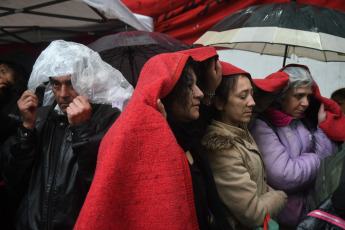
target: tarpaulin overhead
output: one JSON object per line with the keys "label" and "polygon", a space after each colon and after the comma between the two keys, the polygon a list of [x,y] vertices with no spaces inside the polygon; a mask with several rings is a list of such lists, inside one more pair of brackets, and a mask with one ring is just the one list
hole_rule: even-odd
{"label": "tarpaulin overhead", "polygon": [[[290,2],[291,0],[219,0],[169,0],[165,1],[149,0],[121,0],[125,5],[135,13],[146,15],[154,18],[154,30],[158,32],[165,33],[188,44],[193,43],[205,32],[218,22],[230,14],[250,6],[268,4],[276,2]],[[331,8],[343,11],[345,11],[345,6],[344,1],[310,0],[297,0],[297,2],[312,4]]]}
{"label": "tarpaulin overhead", "polygon": [[28,1],[16,0],[0,0],[0,44],[7,44],[11,43],[22,44],[29,44],[69,38],[81,33],[93,33],[96,31],[113,31],[138,30],[153,31],[152,18],[145,16],[133,14],[120,0],[32,0]]}

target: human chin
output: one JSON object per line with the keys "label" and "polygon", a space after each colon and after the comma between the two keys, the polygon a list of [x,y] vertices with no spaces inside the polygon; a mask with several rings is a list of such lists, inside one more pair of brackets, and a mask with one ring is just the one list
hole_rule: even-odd
{"label": "human chin", "polygon": [[63,103],[59,103],[59,106],[62,112],[65,113],[66,113],[67,108],[69,105],[70,104]]}

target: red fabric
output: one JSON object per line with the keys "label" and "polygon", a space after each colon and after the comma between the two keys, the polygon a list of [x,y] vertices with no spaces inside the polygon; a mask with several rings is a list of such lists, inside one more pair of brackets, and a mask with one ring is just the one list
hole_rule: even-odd
{"label": "red fabric", "polygon": [[253,79],[254,84],[261,89],[267,92],[273,92],[281,90],[285,86],[286,86],[289,81],[289,75],[283,72],[276,72],[278,73],[273,73],[263,79]]}
{"label": "red fabric", "polygon": [[[94,179],[74,229],[193,229],[198,229],[198,225],[194,202],[193,190],[189,166],[183,149],[179,146],[167,122],[157,110],[157,99],[165,97],[173,88],[180,76],[189,56],[181,53],[169,53],[155,56],[148,61],[143,68],[136,88],[128,104],[120,116],[107,133],[102,141],[99,151],[97,166]],[[206,57],[211,57],[213,53]]]}
{"label": "red fabric", "polygon": [[220,63],[222,66],[222,75],[224,76],[238,74],[244,74],[250,76],[248,77],[252,76],[247,72],[231,64],[226,62],[220,61]]}
{"label": "red fabric", "polygon": [[218,57],[218,55],[215,48],[213,47],[200,47],[202,48],[197,48],[186,50],[180,51],[180,53],[186,54],[192,56],[194,60],[199,61],[203,61],[211,57],[216,56]]}
{"label": "red fabric", "polygon": [[[313,97],[325,105],[324,106],[327,116],[326,120],[320,123],[319,122],[319,127],[323,130],[330,139],[334,141],[345,141],[345,117],[339,105],[334,101],[330,99],[321,96],[317,83],[314,80],[313,91]],[[309,68],[307,66],[296,64],[289,64],[279,70],[279,72],[283,71],[286,67],[293,66],[301,67],[304,68],[310,72]]]}
{"label": "red fabric", "polygon": [[[278,2],[289,2],[292,0],[246,0],[248,1],[236,0],[229,1],[223,0],[196,0],[192,1],[188,0],[161,1],[153,0],[121,0],[129,9],[135,13],[146,15],[154,18],[154,31],[165,33],[188,44],[193,43],[215,24],[227,16],[242,9],[255,5],[263,5]],[[298,0],[298,2],[322,6],[344,11],[345,11],[345,5],[343,1],[315,0]]]}
{"label": "red fabric", "polygon": [[274,107],[270,107],[264,111],[263,114],[273,125],[280,127],[288,125],[291,122],[292,118],[292,117],[286,114],[281,111],[274,108]]}

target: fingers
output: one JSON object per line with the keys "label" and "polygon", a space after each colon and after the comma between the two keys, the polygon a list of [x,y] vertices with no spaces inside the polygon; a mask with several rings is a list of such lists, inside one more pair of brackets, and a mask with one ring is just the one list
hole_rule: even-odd
{"label": "fingers", "polygon": [[321,111],[325,111],[324,106],[324,105],[325,104],[321,103],[319,111],[320,110]]}
{"label": "fingers", "polygon": [[[77,96],[77,97],[73,99],[73,100],[69,105],[66,110],[67,113],[71,115],[72,114],[77,114],[81,113],[85,110],[90,110],[91,108],[91,106],[88,100],[85,96]],[[68,111],[69,109],[69,113]]]}
{"label": "fingers", "polygon": [[36,95],[33,93],[29,91],[25,91],[19,100],[18,100],[17,104],[23,119],[23,126],[31,130],[33,130],[36,121],[39,101]]}
{"label": "fingers", "polygon": [[162,115],[166,120],[167,118],[167,114],[164,106],[160,99],[158,99],[157,102],[158,110]]}
{"label": "fingers", "polygon": [[91,106],[87,98],[83,96],[77,96],[77,97],[73,99],[73,100],[66,109],[68,120],[71,126],[76,125],[90,119],[92,110]]}
{"label": "fingers", "polygon": [[221,76],[222,74],[222,65],[221,65],[219,60],[217,60],[215,65],[215,69],[218,76]]}
{"label": "fingers", "polygon": [[27,110],[38,107],[39,101],[36,95],[33,93],[29,91],[25,91],[21,97],[17,102],[18,108],[21,110],[19,111]]}
{"label": "fingers", "polygon": [[320,123],[326,120],[327,116],[324,106],[324,105],[325,104],[321,103],[318,113],[318,123]]}

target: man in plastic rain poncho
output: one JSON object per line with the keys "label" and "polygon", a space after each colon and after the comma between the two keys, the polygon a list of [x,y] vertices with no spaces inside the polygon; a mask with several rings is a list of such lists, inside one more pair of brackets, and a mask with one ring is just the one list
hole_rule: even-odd
{"label": "man in plastic rain poncho", "polygon": [[[59,40],[51,43],[41,54],[36,61],[28,83],[29,91],[25,91],[17,103],[20,110],[23,122],[15,136],[10,137],[3,146],[4,155],[2,163],[6,183],[11,193],[10,200],[12,207],[19,206],[14,222],[17,229],[72,229],[77,218],[92,181],[96,165],[98,148],[104,135],[120,114],[120,110],[111,106],[123,107],[129,99],[133,91],[133,87],[128,83],[120,72],[101,60],[100,55],[83,45]],[[49,81],[45,95],[44,104],[52,104],[38,108],[38,100],[34,93],[37,86]]]}

